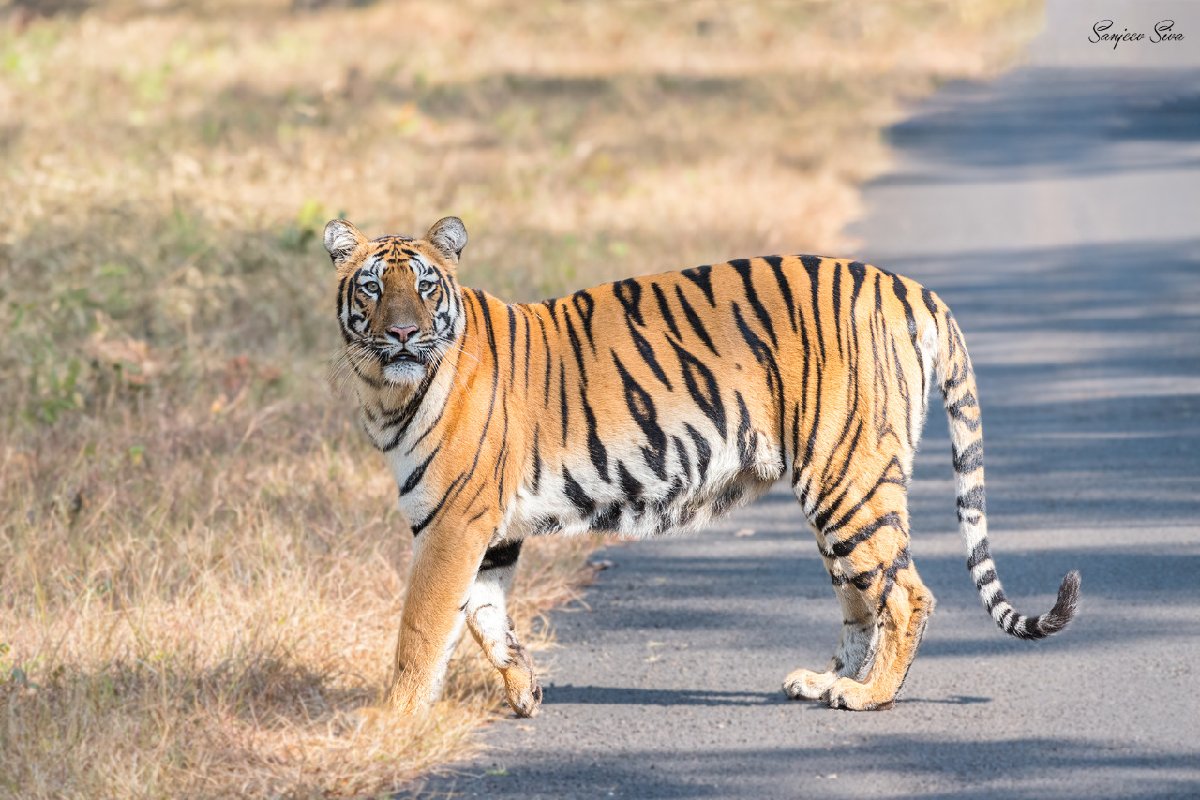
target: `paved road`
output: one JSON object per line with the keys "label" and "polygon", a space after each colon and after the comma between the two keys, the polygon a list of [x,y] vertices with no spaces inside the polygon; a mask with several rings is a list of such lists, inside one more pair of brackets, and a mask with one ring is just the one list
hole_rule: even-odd
{"label": "paved road", "polygon": [[554,615],[559,642],[539,719],[499,721],[486,734],[492,748],[484,757],[424,786],[423,795],[501,798],[625,797],[1074,797],[1107,798],[1200,796],[1200,163],[1200,7],[1191,7],[1190,57],[1121,51],[1113,61],[1077,46],[1081,16],[1052,6],[1047,33],[1034,45],[1033,62],[989,85],[948,86],[891,133],[899,155],[896,170],[869,187],[858,255],[925,281],[953,307],[968,337],[979,374],[987,438],[989,506],[994,552],[1010,595],[1026,610],[1046,609],[1064,571],[1082,570],[1084,599],[1079,619],[1063,636],[1035,645],[1004,638],[985,616],[967,574],[957,533],[944,417],[932,414],[912,490],[914,557],[940,603],[899,705],[891,712],[855,714],[785,701],[778,686],[792,667],[824,665],[840,618],[824,571],[791,494],[783,487],[698,538],[617,546],[603,554],[615,564],[587,595],[588,608]]}

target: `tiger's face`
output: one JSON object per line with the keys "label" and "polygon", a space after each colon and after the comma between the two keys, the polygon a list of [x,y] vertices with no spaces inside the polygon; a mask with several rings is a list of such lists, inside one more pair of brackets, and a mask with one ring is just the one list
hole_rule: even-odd
{"label": "tiger's face", "polygon": [[325,228],[324,243],[338,271],[338,316],[349,365],[362,378],[371,384],[416,385],[433,371],[461,334],[464,325],[462,303],[454,273],[467,238],[465,227],[458,218],[450,217],[438,221],[421,240],[395,235],[369,240],[351,223],[344,220],[332,220]]}

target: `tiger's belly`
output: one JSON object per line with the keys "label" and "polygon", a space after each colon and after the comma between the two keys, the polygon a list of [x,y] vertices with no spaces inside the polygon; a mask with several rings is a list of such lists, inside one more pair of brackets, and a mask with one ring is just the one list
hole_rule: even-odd
{"label": "tiger's belly", "polygon": [[533,476],[517,492],[505,535],[511,539],[547,534],[611,533],[640,538],[696,529],[713,519],[764,494],[783,473],[785,467],[781,450],[761,433],[737,441],[707,440],[685,434],[668,436],[665,450],[651,458],[644,445],[633,444],[619,451],[610,447],[605,461],[598,463],[587,451],[551,462],[538,462]]}

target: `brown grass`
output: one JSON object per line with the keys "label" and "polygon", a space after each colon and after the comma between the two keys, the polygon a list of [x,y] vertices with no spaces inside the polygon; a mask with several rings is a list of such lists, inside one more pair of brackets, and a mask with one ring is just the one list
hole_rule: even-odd
{"label": "brown grass", "polygon": [[[363,716],[382,686],[397,622],[409,542],[386,470],[353,429],[351,410],[325,387],[326,361],[336,348],[329,268],[316,237],[326,218],[344,212],[369,231],[418,232],[443,213],[462,215],[474,237],[466,253],[463,281],[521,300],[632,273],[771,251],[830,251],[845,246],[839,231],[857,211],[856,185],[885,163],[879,128],[940,79],[983,75],[1008,59],[1038,21],[1032,0],[821,2],[749,6],[720,3],[409,3],[297,12],[280,3],[122,4],[38,16],[45,2],[0,0],[0,193],[7,211],[0,242],[0,640],[0,797],[344,796],[384,792],[420,771],[470,752],[477,724],[500,712],[500,683],[469,645],[453,661],[446,702],[418,721]],[[518,626],[543,646],[550,635],[537,615],[575,595],[590,542],[538,541],[523,560],[516,594]]]}

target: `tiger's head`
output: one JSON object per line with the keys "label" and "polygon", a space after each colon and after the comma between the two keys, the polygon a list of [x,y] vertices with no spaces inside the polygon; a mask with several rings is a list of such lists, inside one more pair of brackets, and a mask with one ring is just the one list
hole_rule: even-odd
{"label": "tiger's head", "polygon": [[415,386],[432,372],[461,335],[464,325],[463,308],[455,273],[468,233],[458,217],[446,217],[433,225],[422,240],[396,235],[369,240],[347,220],[331,220],[324,230],[324,244],[338,272],[338,316],[348,363],[362,379],[374,385]]}

